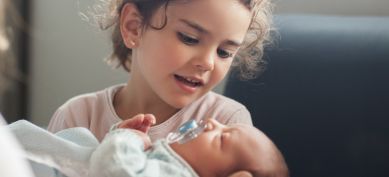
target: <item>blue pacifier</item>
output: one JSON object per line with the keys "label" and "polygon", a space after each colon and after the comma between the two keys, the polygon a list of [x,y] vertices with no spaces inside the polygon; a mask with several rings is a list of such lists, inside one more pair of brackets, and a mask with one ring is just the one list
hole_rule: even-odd
{"label": "blue pacifier", "polygon": [[166,139],[169,144],[177,142],[180,144],[183,144],[195,138],[201,133],[203,132],[206,127],[206,125],[205,121],[201,120],[198,123],[197,121],[192,119],[193,120],[189,120],[183,124],[175,131],[168,134]]}

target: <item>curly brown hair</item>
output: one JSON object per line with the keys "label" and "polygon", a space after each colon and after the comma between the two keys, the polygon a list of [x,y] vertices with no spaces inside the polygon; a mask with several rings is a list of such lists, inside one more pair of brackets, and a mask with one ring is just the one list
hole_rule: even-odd
{"label": "curly brown hair", "polygon": [[[236,55],[232,65],[233,68],[238,68],[241,79],[248,79],[255,78],[263,69],[266,62],[262,59],[264,48],[270,41],[270,32],[272,29],[272,5],[270,0],[238,0],[249,9],[252,13],[251,23],[244,41],[243,45]],[[126,71],[130,72],[129,67],[131,63],[132,50],[126,47],[120,32],[120,27],[119,20],[123,6],[127,3],[133,3],[137,7],[139,12],[142,17],[142,28],[144,30],[150,27],[154,29],[162,29],[166,24],[167,18],[165,13],[165,22],[160,26],[153,26],[149,23],[152,17],[159,8],[167,8],[169,3],[176,0],[111,0],[107,1],[101,1],[100,8],[104,7],[109,10],[102,13],[95,14],[94,18],[99,26],[102,30],[113,29],[111,38],[113,45],[113,51],[110,57],[107,59],[108,63],[116,63],[116,67],[123,67]]]}

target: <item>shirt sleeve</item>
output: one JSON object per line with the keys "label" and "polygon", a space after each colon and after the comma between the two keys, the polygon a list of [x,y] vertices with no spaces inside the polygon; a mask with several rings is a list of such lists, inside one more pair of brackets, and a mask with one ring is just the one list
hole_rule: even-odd
{"label": "shirt sleeve", "polygon": [[74,127],[84,127],[89,129],[89,124],[88,117],[87,108],[83,102],[78,100],[70,100],[57,109],[50,120],[47,130],[53,133],[55,133],[61,130],[62,130]]}
{"label": "shirt sleeve", "polygon": [[50,120],[49,124],[47,128],[47,130],[54,133],[64,129],[66,129],[70,127],[66,124],[64,116],[64,113],[61,108],[57,109]]}
{"label": "shirt sleeve", "polygon": [[90,162],[90,176],[99,177],[127,177],[138,176],[143,170],[146,166],[147,156],[143,149],[144,149],[143,140],[139,136],[132,132],[128,130],[124,129],[116,129],[107,134],[107,135],[101,144],[97,148],[93,153]]}
{"label": "shirt sleeve", "polygon": [[231,115],[229,119],[228,117],[226,124],[228,125],[238,123],[244,124],[253,125],[251,115],[249,111],[248,111],[246,107],[242,106],[241,108],[237,110],[233,113]]}

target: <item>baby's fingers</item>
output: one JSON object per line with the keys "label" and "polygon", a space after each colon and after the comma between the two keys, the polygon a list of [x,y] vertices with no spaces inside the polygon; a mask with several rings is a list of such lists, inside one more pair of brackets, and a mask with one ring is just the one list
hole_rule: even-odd
{"label": "baby's fingers", "polygon": [[149,131],[150,127],[156,123],[156,119],[154,115],[152,114],[146,114],[144,117],[144,118],[140,132],[141,131],[147,133]]}
{"label": "baby's fingers", "polygon": [[139,114],[129,119],[123,121],[123,122],[119,124],[118,128],[125,128],[138,129],[143,126],[142,125],[144,120],[145,115],[143,114]]}
{"label": "baby's fingers", "polygon": [[152,114],[145,114],[144,119],[144,123],[146,123],[151,126],[152,124],[153,126],[156,122],[156,119],[154,115]]}

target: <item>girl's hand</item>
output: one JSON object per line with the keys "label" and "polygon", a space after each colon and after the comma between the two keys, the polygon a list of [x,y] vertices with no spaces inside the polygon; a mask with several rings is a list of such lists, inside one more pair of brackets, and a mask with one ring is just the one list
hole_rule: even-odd
{"label": "girl's hand", "polygon": [[125,128],[134,129],[142,132],[147,134],[151,126],[155,124],[156,122],[154,115],[150,114],[139,114],[129,119],[123,121],[119,124],[117,128]]}

